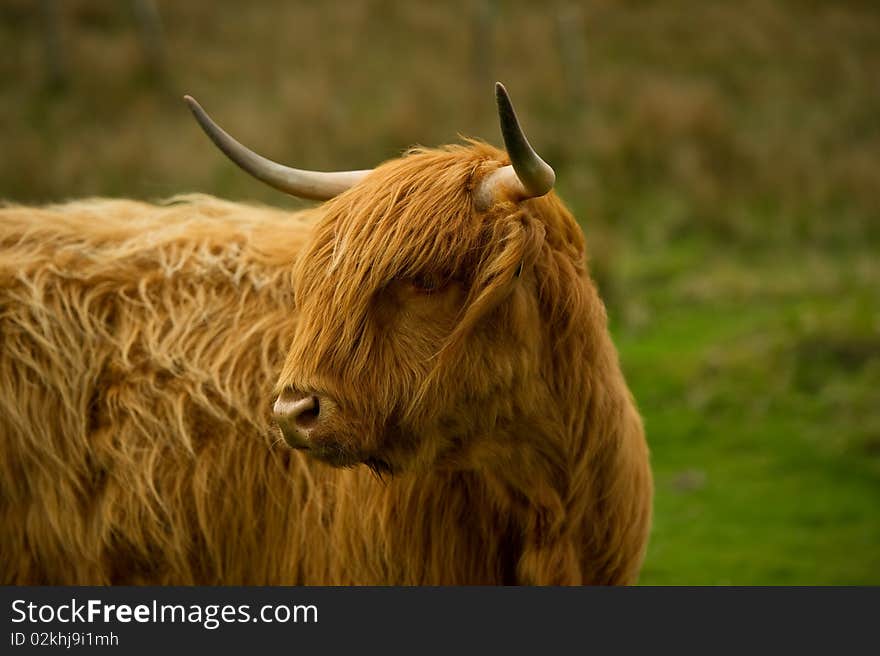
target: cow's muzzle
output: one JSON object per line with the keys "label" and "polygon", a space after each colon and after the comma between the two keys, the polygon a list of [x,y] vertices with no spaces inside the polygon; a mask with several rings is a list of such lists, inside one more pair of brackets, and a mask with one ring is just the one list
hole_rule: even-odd
{"label": "cow's muzzle", "polygon": [[332,401],[325,397],[308,392],[303,393],[287,387],[277,398],[273,407],[273,417],[281,430],[285,440],[292,448],[307,449],[311,447],[310,438],[313,431],[320,426]]}

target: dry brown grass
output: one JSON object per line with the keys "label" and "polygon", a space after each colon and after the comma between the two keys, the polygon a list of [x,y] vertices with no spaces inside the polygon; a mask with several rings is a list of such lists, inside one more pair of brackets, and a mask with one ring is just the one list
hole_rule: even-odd
{"label": "dry brown grass", "polygon": [[[459,132],[498,141],[490,82],[498,77],[511,88],[532,139],[558,168],[563,195],[597,223],[633,222],[633,195],[673,198],[683,206],[672,229],[709,225],[736,236],[818,235],[845,230],[861,234],[880,211],[880,14],[870,2],[591,2],[578,14],[564,1],[548,8],[525,2],[496,2],[491,14],[494,32],[474,39],[480,2],[430,4],[365,1],[321,5],[305,2],[159,2],[168,44],[168,78],[157,81],[147,76],[135,24],[124,3],[77,0],[62,3],[68,86],[59,92],[46,90],[40,14],[29,0],[7,0],[0,11],[0,35],[11,55],[0,62],[0,122],[4,127],[0,197],[21,201],[44,201],[95,194],[153,198],[190,190],[283,203],[290,202],[239,174],[210,148],[177,98],[184,91],[192,93],[245,142],[285,162],[325,169],[371,166],[415,143],[437,144],[455,141]],[[573,20],[584,39],[583,107],[570,107],[557,26],[558,14]]]}

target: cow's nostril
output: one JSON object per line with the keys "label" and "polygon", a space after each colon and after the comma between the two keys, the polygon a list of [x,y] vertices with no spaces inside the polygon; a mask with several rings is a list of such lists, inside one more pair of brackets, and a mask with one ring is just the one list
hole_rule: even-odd
{"label": "cow's nostril", "polygon": [[274,417],[288,441],[300,445],[307,441],[312,428],[318,423],[321,410],[321,403],[316,395],[298,393],[291,389],[286,389],[276,400],[273,410]]}
{"label": "cow's nostril", "polygon": [[294,388],[288,387],[276,399],[273,409],[273,417],[285,440],[291,447],[299,449],[311,449],[313,434],[326,419],[328,414],[332,415],[334,406],[333,398],[298,391]]}
{"label": "cow's nostril", "polygon": [[302,429],[306,429],[313,425],[318,419],[320,412],[320,402],[317,396],[310,396],[300,402],[301,406],[297,414],[295,415],[294,420],[297,426]]}

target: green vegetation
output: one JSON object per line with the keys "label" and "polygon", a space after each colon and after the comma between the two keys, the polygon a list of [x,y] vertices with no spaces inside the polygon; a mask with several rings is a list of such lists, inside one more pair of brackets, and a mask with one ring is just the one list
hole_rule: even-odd
{"label": "green vegetation", "polygon": [[880,325],[877,305],[880,263],[870,249],[852,249],[845,261],[824,253],[800,249],[783,261],[767,257],[742,267],[743,252],[716,254],[717,244],[683,246],[682,271],[669,275],[664,261],[634,263],[625,278],[638,292],[638,300],[626,305],[633,318],[619,320],[615,332],[629,380],[643,413],[652,448],[657,490],[655,527],[642,582],[659,584],[856,584],[880,581],[880,517],[877,512],[880,489]]}
{"label": "green vegetation", "polygon": [[366,0],[324,5],[306,2],[160,1],[167,46],[164,75],[145,66],[132,14],[123,3],[77,0],[60,3],[66,85],[47,86],[38,2],[7,0],[0,9],[0,34],[7,56],[0,60],[0,199],[44,203],[91,194],[159,198],[191,190],[291,207],[301,206],[240,174],[209,145],[178,98],[192,92],[221,123],[255,149],[287,163],[320,169],[368,167],[414,143],[433,145],[455,141],[459,132],[499,141],[490,85],[497,78],[507,83],[532,142],[558,171],[559,191],[582,221],[627,376],[644,416],[657,480],[655,527],[642,578],[644,584],[880,584],[880,83],[880,4],[783,0],[623,2],[512,2],[406,3]]}

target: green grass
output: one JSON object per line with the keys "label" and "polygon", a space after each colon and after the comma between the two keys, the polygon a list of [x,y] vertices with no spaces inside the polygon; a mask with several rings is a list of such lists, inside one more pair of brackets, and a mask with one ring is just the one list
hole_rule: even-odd
{"label": "green grass", "polygon": [[[633,328],[623,319],[614,327],[625,370],[646,422],[656,480],[655,525],[641,582],[645,584],[880,584],[880,345],[879,265],[871,248],[850,250],[846,264],[818,253],[795,253],[790,261],[765,260],[736,276],[735,255],[707,260],[704,248],[691,247],[689,260],[680,252],[648,259],[628,272],[638,293],[628,304],[645,303]],[[754,289],[750,287],[757,280],[775,281]],[[780,290],[779,280],[792,282]]]}

